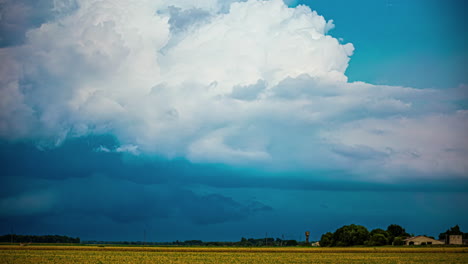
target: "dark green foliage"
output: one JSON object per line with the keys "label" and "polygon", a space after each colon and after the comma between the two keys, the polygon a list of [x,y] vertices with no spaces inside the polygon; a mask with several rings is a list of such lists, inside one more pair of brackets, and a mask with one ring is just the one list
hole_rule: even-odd
{"label": "dark green foliage", "polygon": [[239,243],[240,246],[253,246],[253,244],[245,238],[243,237],[242,237],[240,242]]}
{"label": "dark green foliage", "polygon": [[370,236],[377,234],[381,234],[387,238],[391,237],[390,236],[390,233],[382,229],[378,228],[376,229],[375,229],[370,232]]}
{"label": "dark green foliage", "polygon": [[192,246],[197,245],[201,245],[204,243],[200,240],[187,240],[183,242],[186,245]]}
{"label": "dark green foliage", "polygon": [[326,232],[328,233],[322,235],[321,238],[320,242],[320,246],[324,247],[328,247],[333,246],[333,233],[329,232]]}
{"label": "dark green foliage", "polygon": [[378,228],[373,230],[370,233],[370,238],[367,244],[367,245],[372,246],[381,246],[386,245],[390,243],[390,239],[391,237],[390,233],[382,229]]}
{"label": "dark green foliage", "polygon": [[403,227],[400,226],[395,224],[394,224],[387,226],[387,231],[389,235],[388,240],[390,245],[391,244],[395,244],[394,241],[394,240],[396,237],[400,237],[405,238],[410,236]]}
{"label": "dark green foliage", "polygon": [[284,246],[297,246],[298,244],[299,243],[295,240],[286,240],[283,242],[285,242]]}
{"label": "dark green foliage", "polygon": [[405,244],[404,241],[405,238],[401,237],[395,237],[393,240],[393,245],[396,246],[404,245]]}
{"label": "dark green foliage", "polygon": [[240,242],[237,242],[237,245],[240,246],[250,246],[248,247],[255,246],[284,246],[286,245],[285,241],[282,240],[278,238],[276,238],[276,240],[273,238],[263,238],[257,239],[251,238],[247,239],[243,237],[242,237]]}
{"label": "dark green foliage", "polygon": [[341,246],[343,247],[359,245],[364,245],[369,238],[369,232],[364,226],[352,224],[351,225],[340,227],[342,228],[337,229],[333,235],[333,246]]}
{"label": "dark green foliage", "polygon": [[159,243],[147,243],[148,245],[155,244],[165,245],[188,246],[219,246],[217,247],[224,246],[231,246],[252,247],[275,246],[297,246],[298,244],[296,240],[284,240],[277,238],[275,239],[270,237],[268,238],[257,238],[259,239],[252,238],[248,238],[242,237],[239,242],[204,242],[200,240],[177,241],[169,243],[165,242]]}
{"label": "dark green foliage", "polygon": [[8,234],[10,235],[6,235],[0,236],[0,242],[26,243],[80,243],[80,238],[74,238],[65,236],[53,235],[44,235],[40,236],[30,235],[18,235],[12,234],[14,235]]}
{"label": "dark green foliage", "polygon": [[387,245],[388,243],[388,239],[385,235],[378,233],[374,233],[376,234],[371,235],[369,240],[367,244],[367,245],[372,246],[380,246]]}
{"label": "dark green foliage", "polygon": [[407,234],[404,228],[398,225],[394,224],[387,226],[387,231],[390,235],[392,237],[405,236],[409,236],[408,232]]}
{"label": "dark green foliage", "polygon": [[363,226],[351,224],[353,225],[344,226],[338,229],[333,233],[329,232],[322,235],[320,242],[321,247],[327,247],[334,246],[341,247],[363,245],[371,246],[398,245],[403,245],[406,238],[410,236],[401,226],[395,224],[388,226],[387,231],[380,228],[375,229],[370,232]]}

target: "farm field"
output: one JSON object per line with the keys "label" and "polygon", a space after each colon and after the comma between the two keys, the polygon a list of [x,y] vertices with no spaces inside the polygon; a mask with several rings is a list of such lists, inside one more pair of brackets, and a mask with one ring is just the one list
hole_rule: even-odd
{"label": "farm field", "polygon": [[102,263],[165,263],[170,264],[193,263],[248,263],[252,264],[269,263],[468,263],[468,248],[401,248],[386,247],[378,248],[247,248],[173,247],[122,247],[108,246],[104,247],[92,246],[36,246],[0,246],[0,263],[85,263],[93,264]]}

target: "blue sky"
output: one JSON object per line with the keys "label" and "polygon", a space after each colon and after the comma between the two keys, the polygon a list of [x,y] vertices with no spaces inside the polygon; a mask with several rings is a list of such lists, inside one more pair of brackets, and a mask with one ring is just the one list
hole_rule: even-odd
{"label": "blue sky", "polygon": [[431,0],[427,1],[421,0],[408,1],[400,0],[377,0],[339,1],[341,0],[323,1],[296,1],[297,4],[309,5],[328,19],[333,19],[338,26],[330,33],[352,43],[357,47],[346,74],[353,81],[364,81],[376,84],[401,85],[422,88],[446,88],[453,87],[467,82],[466,62],[467,58],[467,36],[461,32],[468,19],[462,13],[466,6],[466,1],[454,0],[445,1]]}
{"label": "blue sky", "polygon": [[235,241],[243,237],[282,237],[301,240],[305,230],[310,230],[312,239],[317,240],[324,233],[352,223],[364,225],[371,229],[400,223],[409,233],[435,235],[458,223],[464,232],[468,220],[468,143],[465,135],[468,128],[466,52],[464,1],[405,1],[401,0],[355,1],[290,1],[288,7],[281,0],[263,1],[141,1],[141,5],[130,5],[124,1],[26,1],[7,1],[1,6],[0,33],[0,88],[0,233],[69,235],[87,240],[141,240],[166,241],[198,239]]}

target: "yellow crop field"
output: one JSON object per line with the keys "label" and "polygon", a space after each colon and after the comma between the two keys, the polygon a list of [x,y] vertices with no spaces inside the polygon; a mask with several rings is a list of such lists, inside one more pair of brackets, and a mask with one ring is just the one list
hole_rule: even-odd
{"label": "yellow crop field", "polygon": [[105,263],[157,263],[172,264],[191,263],[195,264],[202,263],[214,264],[223,263],[248,263],[252,264],[281,263],[415,263],[468,263],[468,248],[393,248],[389,247],[377,248],[233,248],[153,247],[108,247],[86,246],[0,246],[0,263],[20,263],[24,264],[35,263],[86,263],[90,264]]}

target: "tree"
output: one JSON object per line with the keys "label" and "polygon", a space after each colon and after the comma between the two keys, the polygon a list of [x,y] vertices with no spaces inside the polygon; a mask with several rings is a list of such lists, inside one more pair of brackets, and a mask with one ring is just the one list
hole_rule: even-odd
{"label": "tree", "polygon": [[403,245],[405,244],[404,239],[405,238],[399,237],[395,237],[393,240],[393,245],[396,246]]}
{"label": "tree", "polygon": [[464,234],[460,231],[460,227],[457,225],[455,226],[450,229],[450,233],[454,235],[460,235]]}
{"label": "tree", "polygon": [[297,246],[298,244],[296,240],[285,240],[284,243],[285,246]]}
{"label": "tree", "polygon": [[375,229],[370,232],[370,237],[368,245],[373,246],[381,246],[386,245],[390,243],[391,235],[389,232],[379,228]]}
{"label": "tree", "polygon": [[393,240],[397,237],[401,237],[404,238],[410,236],[403,227],[400,226],[395,224],[394,224],[387,226],[387,231],[389,234],[389,243],[391,244],[395,241]]}
{"label": "tree", "polygon": [[403,236],[407,236],[408,234],[403,227],[400,226],[395,224],[394,224],[387,226],[387,232],[393,237]]}
{"label": "tree", "polygon": [[[12,242],[13,239],[15,241],[13,242],[28,243],[80,243],[80,238],[74,238],[65,236],[53,235],[44,235],[40,236],[28,235],[3,235],[5,236],[0,236],[0,242]],[[14,239],[11,238],[14,237]]]}
{"label": "tree", "polygon": [[250,244],[246,238],[244,237],[242,237],[240,242],[239,243],[240,246],[249,246]]}
{"label": "tree", "polygon": [[333,233],[329,232],[327,232],[321,236],[320,242],[320,246],[325,247],[333,246]]}
{"label": "tree", "polygon": [[444,233],[440,233],[439,235],[439,239],[445,239],[447,235],[462,235],[464,239],[467,237],[468,233],[463,233],[458,225],[456,225],[452,227]]}
{"label": "tree", "polygon": [[388,238],[384,235],[380,233],[374,233],[374,234],[370,236],[369,242],[367,244],[370,246],[380,246],[387,245],[388,243]]}
{"label": "tree", "polygon": [[374,229],[370,232],[370,236],[377,234],[381,234],[385,236],[387,238],[389,238],[391,236],[389,232],[379,228],[375,229]]}
{"label": "tree", "polygon": [[344,226],[336,230],[336,231],[333,235],[333,246],[345,246],[364,245],[369,239],[369,232],[364,226],[352,224],[347,226]]}

